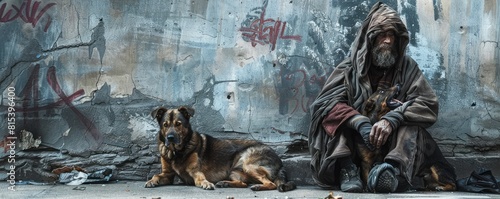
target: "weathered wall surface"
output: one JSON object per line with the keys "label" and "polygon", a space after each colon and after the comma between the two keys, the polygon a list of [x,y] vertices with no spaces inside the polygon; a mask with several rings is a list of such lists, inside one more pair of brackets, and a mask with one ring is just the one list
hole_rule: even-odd
{"label": "weathered wall surface", "polygon": [[[5,178],[10,165],[8,156],[15,152],[17,179],[45,180],[51,177],[50,171],[61,166],[76,165],[92,170],[108,167],[115,169],[115,178],[143,180],[159,171],[155,138],[157,126],[149,115],[154,107],[188,105],[197,109],[192,124],[199,131],[222,137],[239,137],[262,140],[275,146],[280,153],[289,156],[307,140],[309,113],[308,107],[319,91],[328,75],[346,55],[357,29],[375,1],[358,0],[351,3],[336,0],[326,1],[176,1],[90,0],[86,1],[4,0],[0,2],[0,88],[2,92],[1,115],[7,119],[0,123],[0,144],[5,150],[0,151],[1,165],[7,171],[0,173]],[[431,130],[447,156],[496,155],[500,150],[499,50],[500,26],[500,2],[491,0],[453,2],[442,0],[400,0],[386,2],[401,13],[411,33],[411,41],[408,51],[417,61],[439,96],[441,108],[438,122]],[[9,144],[15,136],[16,143],[25,142],[29,134],[22,135],[21,130],[27,131],[42,142],[38,148],[11,150]],[[8,119],[10,112],[15,112],[15,135],[10,135]],[[13,100],[16,106],[8,105]]]}

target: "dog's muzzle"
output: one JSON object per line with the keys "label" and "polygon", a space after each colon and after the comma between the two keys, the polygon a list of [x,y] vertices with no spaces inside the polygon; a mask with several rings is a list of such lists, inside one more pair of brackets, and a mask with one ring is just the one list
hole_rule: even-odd
{"label": "dog's muzzle", "polygon": [[393,110],[397,108],[403,104],[403,103],[395,98],[398,96],[401,89],[401,86],[398,84],[396,84],[396,90],[393,95],[392,95],[387,99],[386,103],[391,110]]}
{"label": "dog's muzzle", "polygon": [[179,144],[179,139],[175,132],[168,132],[166,136],[166,141],[165,143],[167,146],[172,143],[175,144]]}

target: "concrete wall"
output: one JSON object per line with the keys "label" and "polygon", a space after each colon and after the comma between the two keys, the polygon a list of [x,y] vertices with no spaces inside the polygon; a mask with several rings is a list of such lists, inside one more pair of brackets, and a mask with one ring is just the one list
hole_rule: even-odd
{"label": "concrete wall", "polygon": [[[188,105],[197,109],[192,124],[198,131],[222,137],[236,137],[257,139],[273,145],[284,158],[304,154],[309,118],[309,105],[318,93],[328,75],[345,56],[360,24],[375,1],[356,0],[351,3],[336,0],[326,1],[237,1],[91,0],[80,1],[62,0],[1,0],[0,5],[0,90],[3,91],[0,113],[8,119],[8,111],[15,112],[15,135],[9,135],[9,122],[2,120],[0,127],[2,165],[6,172],[0,173],[5,178],[9,165],[8,156],[15,152],[17,179],[45,180],[54,177],[49,171],[62,166],[78,165],[90,170],[108,167],[115,169],[115,178],[144,180],[159,170],[155,137],[158,127],[149,115],[154,107]],[[447,156],[494,156],[500,151],[499,46],[500,2],[492,0],[466,0],[459,2],[440,0],[400,0],[386,2],[399,11],[412,36],[408,51],[417,61],[439,96],[441,108],[438,123],[430,129]],[[23,148],[9,149],[13,137],[27,145]],[[15,111],[8,108],[11,94],[15,94]],[[42,141],[39,146],[29,139]]]}

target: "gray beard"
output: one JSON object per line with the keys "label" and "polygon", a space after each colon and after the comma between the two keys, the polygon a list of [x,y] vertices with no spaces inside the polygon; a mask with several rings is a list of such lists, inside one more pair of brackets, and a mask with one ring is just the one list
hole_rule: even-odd
{"label": "gray beard", "polygon": [[394,65],[396,61],[396,57],[395,53],[393,53],[391,49],[383,48],[381,47],[383,46],[376,46],[372,51],[372,55],[373,57],[372,61],[374,65],[385,69],[392,68]]}

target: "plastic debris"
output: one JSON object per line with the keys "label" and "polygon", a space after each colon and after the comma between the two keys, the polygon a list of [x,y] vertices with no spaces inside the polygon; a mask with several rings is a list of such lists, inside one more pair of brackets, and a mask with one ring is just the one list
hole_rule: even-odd
{"label": "plastic debris", "polygon": [[84,183],[87,179],[88,178],[88,174],[78,171],[73,171],[75,172],[67,173],[61,173],[59,177],[59,182],[68,185],[80,185]]}
{"label": "plastic debris", "polygon": [[112,176],[112,170],[108,168],[107,169],[99,170],[89,174],[87,179],[85,183],[89,183],[104,182],[108,182]]}
{"label": "plastic debris", "polygon": [[91,173],[87,173],[86,171],[79,167],[70,167],[64,166],[66,167],[59,168],[52,171],[54,173],[59,175],[59,183],[62,183],[68,185],[80,185],[86,183],[90,183],[107,182],[111,179],[112,175],[112,170],[108,168],[101,170],[96,171]]}

